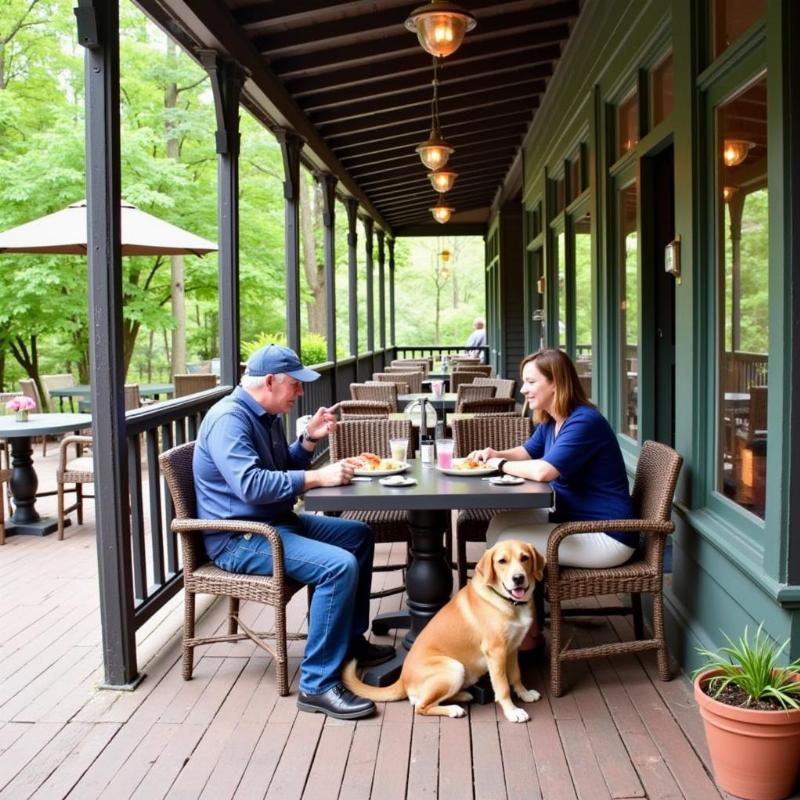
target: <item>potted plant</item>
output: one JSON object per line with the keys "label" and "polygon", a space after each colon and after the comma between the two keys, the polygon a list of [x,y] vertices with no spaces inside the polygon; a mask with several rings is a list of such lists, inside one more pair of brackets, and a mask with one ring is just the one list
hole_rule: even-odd
{"label": "potted plant", "polygon": [[9,400],[6,404],[7,409],[15,412],[17,422],[28,422],[29,412],[36,409],[36,403],[32,398],[22,395],[20,395]]}
{"label": "potted plant", "polygon": [[737,643],[726,637],[728,644],[715,653],[702,648],[697,651],[707,660],[694,674],[694,693],[702,716],[716,783],[722,790],[749,800],[781,800],[792,794],[800,766],[800,659],[782,668],[776,662],[788,645],[788,640],[778,647],[763,631],[761,624],[751,642],[747,628]]}

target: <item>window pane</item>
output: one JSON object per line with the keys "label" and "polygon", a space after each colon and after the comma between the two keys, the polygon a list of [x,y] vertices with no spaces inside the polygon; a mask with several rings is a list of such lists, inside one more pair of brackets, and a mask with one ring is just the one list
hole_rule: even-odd
{"label": "window pane", "polygon": [[759,517],[764,518],[766,484],[769,284],[768,265],[768,217],[766,79],[762,79],[717,110],[718,202],[721,207],[718,254],[720,336],[719,340],[720,392],[718,403],[718,489]]}
{"label": "window pane", "polygon": [[652,75],[652,125],[657,125],[671,113],[673,106],[673,57],[671,51],[654,69]]}
{"label": "window pane", "polygon": [[576,321],[576,365],[579,377],[588,395],[592,394],[592,317],[593,301],[591,289],[591,218],[589,212],[575,222],[575,245]]}
{"label": "window pane", "polygon": [[715,0],[713,26],[714,45],[713,50],[715,58],[719,57],[728,47],[736,42],[752,24],[756,22],[765,12],[765,0]]}
{"label": "window pane", "polygon": [[556,193],[556,213],[563,211],[566,205],[566,186],[565,177],[561,177],[557,182]]}
{"label": "window pane", "polygon": [[618,195],[620,278],[620,292],[621,368],[621,387],[622,431],[634,439],[638,437],[638,256],[638,229],[637,220],[638,188],[635,182],[620,191]]}
{"label": "window pane", "polygon": [[566,349],[566,341],[567,327],[566,323],[567,317],[566,278],[565,239],[565,235],[562,231],[557,238],[557,257],[558,295],[557,346],[562,349]]}
{"label": "window pane", "polygon": [[618,107],[617,127],[618,133],[618,143],[617,158],[621,157],[633,148],[639,141],[638,110],[638,97],[635,92]]}
{"label": "window pane", "polygon": [[580,156],[576,155],[575,159],[570,164],[570,201],[575,200],[580,194],[582,189],[581,184],[581,179]]}

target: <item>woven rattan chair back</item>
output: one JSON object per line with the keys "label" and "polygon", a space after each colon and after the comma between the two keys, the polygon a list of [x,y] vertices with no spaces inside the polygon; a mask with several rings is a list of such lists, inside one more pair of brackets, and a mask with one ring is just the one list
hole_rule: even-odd
{"label": "woven rattan chair back", "polygon": [[496,388],[492,386],[478,386],[470,383],[458,385],[456,401],[456,411],[460,412],[464,411],[461,407],[465,401],[485,400],[494,397],[496,392]]}
{"label": "woven rattan chair back", "polygon": [[[288,676],[287,639],[304,639],[304,634],[286,634],[285,604],[301,586],[285,576],[281,540],[276,531],[265,523],[241,520],[214,520],[213,528],[236,534],[260,535],[268,539],[272,547],[273,574],[269,576],[230,573],[208,562],[203,542],[203,531],[209,529],[209,520],[196,520],[196,503],[192,462],[195,444],[191,442],[168,450],[159,456],[159,463],[169,489],[176,516],[171,525],[173,533],[181,534],[184,586],[183,677],[191,680],[193,668],[193,649],[198,646],[218,642],[232,642],[247,638],[274,658],[279,692],[283,697],[289,693]],[[195,636],[195,609],[196,593],[229,597],[227,634],[202,637]],[[240,600],[251,600],[273,606],[275,610],[274,632],[262,633],[253,631],[239,619]],[[274,638],[274,649],[265,643],[264,638]]]}
{"label": "woven rattan chair back", "polygon": [[367,416],[372,417],[387,418],[391,411],[391,405],[387,402],[376,401],[344,400],[336,404],[331,408],[334,413],[338,412],[339,420],[356,419]]}
{"label": "woven rattan chair back", "polygon": [[389,438],[410,438],[412,431],[411,420],[367,419],[363,420],[347,420],[338,424],[335,431],[330,435],[330,455],[332,462],[348,457],[357,455],[363,452],[370,452],[387,459],[391,455],[389,443]]}
{"label": "woven rattan chair back", "polygon": [[[20,379],[19,382],[20,389],[23,395],[32,399],[36,403],[35,413],[39,413],[44,411],[41,398],[37,384],[33,379]],[[42,435],[42,457],[46,456],[47,444],[47,435]]]}
{"label": "woven rattan chair back", "polygon": [[466,371],[474,373],[481,376],[489,378],[494,377],[493,372],[493,368],[491,365],[473,364],[466,365],[457,363],[454,367],[454,372],[459,372]]}
{"label": "woven rattan chair back", "polygon": [[75,385],[74,376],[70,373],[41,375],[42,386],[47,396],[49,411],[55,411],[55,402],[56,398],[53,398],[50,393],[52,389],[68,388]]}
{"label": "woven rattan chair back", "polygon": [[464,385],[472,385],[475,378],[484,377],[482,373],[476,372],[472,370],[458,370],[451,373],[450,380],[450,391],[457,393],[459,386]]}
{"label": "woven rattan chair back", "polygon": [[384,402],[389,404],[392,412],[396,412],[398,408],[398,391],[397,386],[391,383],[379,382],[367,384],[365,383],[350,383],[351,399],[359,401],[371,401]]}
{"label": "woven rattan chair back", "polygon": [[415,362],[402,365],[394,366],[387,366],[383,368],[383,373],[404,373],[417,372],[421,373],[424,379],[426,373],[425,364]]}
{"label": "woven rattan chair back", "polygon": [[[663,620],[663,561],[666,538],[674,528],[670,518],[674,493],[683,458],[669,446],[648,440],[641,448],[635,476],[632,497],[636,519],[617,521],[566,522],[555,527],[549,537],[547,551],[546,596],[550,603],[551,657],[551,691],[556,697],[562,693],[562,662],[656,650],[659,676],[665,682],[671,677]],[[596,531],[614,531],[618,530],[640,531],[645,542],[629,561],[617,567],[590,569],[563,567],[559,564],[558,547],[567,536]],[[572,649],[563,642],[562,626],[564,616],[606,615],[633,615],[634,640]],[[562,607],[563,602],[601,595],[611,595],[630,593],[631,606],[589,607]],[[645,638],[641,598],[642,593],[652,594],[652,637]]]}
{"label": "woven rattan chair back", "polygon": [[495,397],[501,397],[514,398],[515,381],[510,379],[482,377],[475,377],[473,381],[473,385],[478,385],[483,386],[490,385],[496,387]]}
{"label": "woven rattan chair back", "polygon": [[500,398],[495,397],[482,400],[467,400],[462,403],[460,410],[463,413],[470,413],[490,415],[493,414],[506,414],[514,411],[516,405],[514,400],[510,398]]}
{"label": "woven rattan chair back", "polygon": [[455,457],[464,457],[472,451],[488,447],[498,450],[510,449],[521,445],[531,436],[531,424],[529,420],[516,415],[501,417],[495,419],[490,416],[484,416],[465,419],[453,419],[452,424]]}
{"label": "woven rattan chair back", "polygon": [[426,375],[432,368],[432,359],[395,359],[391,361],[390,367],[395,368],[401,368],[409,367],[414,369],[421,368]]}
{"label": "woven rattan chair back", "polygon": [[450,363],[455,367],[457,365],[476,365],[480,364],[480,359],[474,356],[462,355],[451,355],[449,358]]}
{"label": "woven rattan chair back", "polygon": [[174,392],[174,397],[181,397],[206,390],[215,388],[217,384],[217,378],[215,374],[193,373],[187,374],[177,374],[173,375]]}
{"label": "woven rattan chair back", "polygon": [[423,372],[419,371],[413,371],[411,372],[394,372],[374,373],[372,377],[375,380],[390,382],[403,382],[408,383],[409,393],[420,393],[422,389]]}

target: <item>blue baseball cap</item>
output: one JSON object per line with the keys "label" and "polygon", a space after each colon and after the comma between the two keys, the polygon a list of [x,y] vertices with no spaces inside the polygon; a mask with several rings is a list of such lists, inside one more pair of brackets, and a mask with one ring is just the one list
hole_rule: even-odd
{"label": "blue baseball cap", "polygon": [[254,352],[247,361],[246,375],[255,376],[265,376],[269,374],[279,374],[284,373],[302,382],[309,382],[314,381],[321,377],[320,373],[305,367],[303,365],[296,353],[290,348],[274,344],[270,344]]}

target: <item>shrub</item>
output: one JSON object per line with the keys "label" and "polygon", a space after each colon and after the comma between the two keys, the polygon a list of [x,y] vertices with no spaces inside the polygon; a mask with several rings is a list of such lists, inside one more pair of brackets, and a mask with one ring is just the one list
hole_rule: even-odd
{"label": "shrub", "polygon": [[[325,363],[327,359],[327,341],[325,337],[314,333],[306,333],[302,335],[300,358],[304,365],[309,366]],[[245,361],[255,351],[269,344],[287,346],[286,334],[282,333],[265,333],[260,334],[254,341],[242,342],[241,348]]]}

